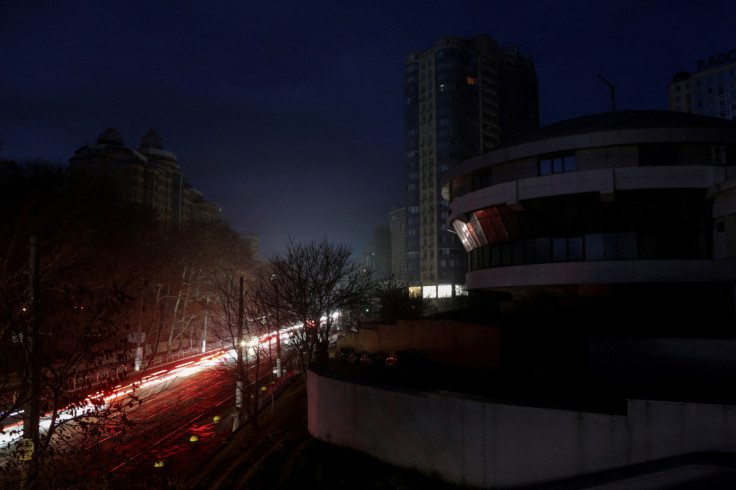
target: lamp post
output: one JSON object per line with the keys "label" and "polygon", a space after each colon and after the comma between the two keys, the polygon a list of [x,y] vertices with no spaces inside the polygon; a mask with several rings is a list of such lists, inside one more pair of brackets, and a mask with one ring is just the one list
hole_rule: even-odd
{"label": "lamp post", "polygon": [[[280,338],[280,332],[281,326],[280,313],[279,292],[274,288],[272,288],[275,295],[276,312],[275,316],[276,320],[276,333],[277,355],[276,363],[277,371],[277,376],[279,379],[283,376],[282,365],[282,354]],[[271,275],[271,280],[275,279],[275,275]]]}
{"label": "lamp post", "polygon": [[244,376],[245,378],[244,367],[243,350],[245,346],[245,342],[243,338],[243,318],[244,314],[243,293],[243,277],[241,276],[239,282],[239,301],[237,327],[236,350],[237,348],[236,375],[236,409],[233,426],[233,432],[239,428],[243,404]]}
{"label": "lamp post", "polygon": [[209,297],[207,297],[206,300],[204,323],[202,339],[202,353],[206,353],[206,349],[207,327],[208,320],[209,304]]}
{"label": "lamp post", "polygon": [[613,84],[607,80],[601,75],[599,73],[599,78],[609,87],[611,96],[611,111],[614,112],[616,111],[615,98],[615,88]]}
{"label": "lamp post", "polygon": [[279,379],[283,376],[282,365],[282,352],[280,338],[280,328],[281,330],[279,308],[278,296],[277,294],[276,302],[277,306],[276,313],[276,340],[277,356],[276,360],[277,376]]}
{"label": "lamp post", "polygon": [[138,330],[136,338],[136,345],[134,365],[134,371],[136,372],[140,371],[142,362],[142,351],[143,351],[141,338],[142,334],[142,319],[144,311],[144,300],[145,284],[141,289],[140,311],[138,325]]}
{"label": "lamp post", "polygon": [[26,358],[24,386],[28,395],[23,417],[23,440],[20,446],[21,459],[24,463],[21,485],[22,488],[29,488],[33,487],[38,476],[39,461],[38,456],[41,403],[40,397],[41,375],[39,363],[40,353],[39,347],[40,337],[40,327],[39,323],[40,307],[39,297],[40,291],[40,263],[39,236],[34,232],[30,237],[30,281],[29,286],[31,309],[31,319],[26,328],[24,339],[26,346],[25,354]]}

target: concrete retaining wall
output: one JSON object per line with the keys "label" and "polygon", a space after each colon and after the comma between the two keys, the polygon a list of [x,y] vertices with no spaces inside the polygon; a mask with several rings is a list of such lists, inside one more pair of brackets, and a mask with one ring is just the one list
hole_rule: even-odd
{"label": "concrete retaining wall", "polygon": [[356,383],[308,371],[308,430],[313,436],[340,446],[351,447],[398,466],[416,469],[427,474],[435,474],[449,481],[482,487],[500,488],[533,484],[621,467],[697,451],[736,451],[736,406],[638,401],[630,401],[627,416],[523,406],[464,397],[451,394],[408,392]]}
{"label": "concrete retaining wall", "polygon": [[358,351],[391,353],[400,350],[416,350],[425,352],[432,361],[468,368],[492,370],[498,368],[500,363],[500,331],[498,327],[450,321],[418,320],[401,320],[395,325],[371,324],[362,326],[357,333],[349,334],[338,341],[338,347],[353,347]]}

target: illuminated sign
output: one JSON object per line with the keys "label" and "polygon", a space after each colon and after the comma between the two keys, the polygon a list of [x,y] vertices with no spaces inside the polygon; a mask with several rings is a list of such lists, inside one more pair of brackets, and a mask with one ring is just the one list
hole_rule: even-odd
{"label": "illuminated sign", "polygon": [[720,53],[716,55],[706,58],[698,59],[697,61],[698,71],[708,69],[714,66],[720,65],[729,62],[736,62],[736,49],[733,49],[726,53]]}

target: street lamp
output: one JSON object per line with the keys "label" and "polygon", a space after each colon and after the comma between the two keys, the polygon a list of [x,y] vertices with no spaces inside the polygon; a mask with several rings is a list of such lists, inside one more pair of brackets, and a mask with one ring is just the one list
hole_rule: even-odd
{"label": "street lamp", "polygon": [[207,327],[208,320],[209,304],[209,297],[207,297],[206,300],[205,312],[203,332],[202,339],[202,353],[206,353],[206,349]]}
{"label": "street lamp", "polygon": [[[281,378],[283,376],[282,365],[282,354],[280,338],[280,331],[281,327],[280,323],[280,310],[279,295],[278,291],[274,288],[272,288],[275,293],[276,307],[276,322],[277,356],[276,362],[277,372],[277,378]],[[273,273],[270,278],[272,282],[275,277],[276,277]]]}
{"label": "street lamp", "polygon": [[241,276],[239,280],[239,292],[238,311],[237,328],[236,347],[239,343],[240,348],[237,348],[236,371],[236,409],[233,426],[233,433],[239,428],[242,414],[244,382],[244,367],[243,350],[246,344],[243,335],[243,318],[244,314],[243,293],[244,278]]}

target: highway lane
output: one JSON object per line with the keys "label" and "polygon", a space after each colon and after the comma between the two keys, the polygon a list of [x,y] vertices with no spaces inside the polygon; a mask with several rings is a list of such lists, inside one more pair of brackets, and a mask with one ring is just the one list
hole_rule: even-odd
{"label": "highway lane", "polygon": [[[79,412],[61,412],[62,428],[53,439],[49,458],[43,462],[45,472],[54,478],[46,484],[60,487],[64,484],[88,483],[90,489],[94,480],[134,484],[140,479],[158,478],[168,485],[174,479],[181,478],[207,458],[232,433],[235,392],[233,369],[235,356],[233,351],[222,350],[215,355],[164,367],[144,377],[133,391],[131,386],[119,386],[114,393],[106,395],[100,417],[80,416]],[[7,461],[18,462],[13,447],[19,439],[22,426],[19,419],[0,442],[0,455]],[[262,381],[267,385],[276,359],[264,359],[260,371],[265,375]],[[0,487],[6,482],[2,473],[8,473],[0,460]],[[257,338],[250,342],[257,346]],[[275,354],[275,344],[271,352]]]}
{"label": "highway lane", "polygon": [[[129,430],[115,435],[102,442],[103,452],[108,455],[107,459],[112,479],[119,482],[124,481],[132,485],[139,483],[141,479],[153,479],[159,484],[179,484],[186,480],[188,475],[203,463],[225,442],[232,432],[235,403],[235,383],[231,371],[226,372],[221,369],[209,369],[189,376],[159,394],[149,403],[142,404],[131,416],[135,418]],[[261,375],[260,385],[268,386],[273,362],[265,359],[258,370]],[[258,390],[267,397],[270,392]],[[256,369],[250,369],[252,375]]]}
{"label": "highway lane", "polygon": [[[127,386],[106,397],[106,406],[125,406],[124,410],[113,409],[105,418],[86,417],[68,418],[64,428],[52,442],[51,457],[45,463],[45,471],[52,479],[47,484],[57,486],[72,484],[116,481],[131,484],[141,483],[140,479],[157,479],[159,484],[168,484],[175,479],[184,478],[187,473],[200,464],[225,441],[232,431],[232,415],[234,411],[235,383],[232,372],[234,357],[230,355],[182,364],[148,375],[134,392]],[[260,371],[267,374],[271,368],[266,359]],[[100,486],[96,483],[88,488]]]}
{"label": "highway lane", "polygon": [[107,456],[109,471],[120,472],[147,466],[153,468],[156,461],[167,462],[171,454],[191,445],[190,438],[194,434],[201,443],[192,447],[199,447],[210,442],[210,438],[215,436],[215,432],[205,434],[198,428],[205,424],[214,423],[213,418],[219,411],[227,408],[235,393],[235,383],[231,374],[221,369],[210,368],[177,380],[149,400],[129,411],[126,416],[130,425],[123,431],[117,431],[98,443],[100,447],[87,449],[102,450]]}

